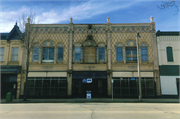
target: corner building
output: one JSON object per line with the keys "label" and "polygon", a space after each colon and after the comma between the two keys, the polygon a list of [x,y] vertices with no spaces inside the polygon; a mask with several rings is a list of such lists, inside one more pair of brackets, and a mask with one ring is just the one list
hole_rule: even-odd
{"label": "corner building", "polygon": [[[140,61],[141,78],[142,84],[142,93],[143,97],[151,97],[160,96],[159,67],[158,60],[155,25],[152,17],[150,23],[143,23],[113,24],[109,22],[109,18],[107,18],[107,23],[103,24],[74,24],[71,17],[69,24],[33,24],[27,23],[25,28],[29,30],[29,38],[34,38],[34,47],[30,56],[30,64],[28,78],[28,98],[58,98],[62,97],[86,98],[86,91],[91,91],[92,98],[111,97],[113,88],[113,92],[114,97],[138,97],[138,85],[137,60],[136,37],[137,33],[140,33],[139,44],[139,49],[141,58]],[[114,83],[112,88],[111,79],[114,79]],[[86,83],[88,78],[93,82]]]}

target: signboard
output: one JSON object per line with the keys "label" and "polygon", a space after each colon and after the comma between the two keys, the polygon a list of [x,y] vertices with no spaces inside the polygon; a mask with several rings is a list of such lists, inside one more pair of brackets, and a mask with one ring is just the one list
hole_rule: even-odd
{"label": "signboard", "polygon": [[87,78],[89,79],[82,79],[82,83],[92,83],[92,78]]}
{"label": "signboard", "polygon": [[92,83],[92,78],[88,78],[87,81],[87,83]]}
{"label": "signboard", "polygon": [[86,91],[86,97],[87,99],[91,99],[91,91]]}
{"label": "signboard", "polygon": [[134,76],[133,78],[132,76],[131,80],[135,80]]}

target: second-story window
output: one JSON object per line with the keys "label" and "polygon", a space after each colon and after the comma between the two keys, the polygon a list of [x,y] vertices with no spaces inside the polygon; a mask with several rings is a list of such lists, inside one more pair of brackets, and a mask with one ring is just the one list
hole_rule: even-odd
{"label": "second-story window", "polygon": [[137,61],[137,48],[135,47],[127,47],[126,50],[126,61]]}
{"label": "second-story window", "polygon": [[43,43],[43,51],[42,62],[53,62],[54,60],[54,45],[51,41],[47,41]]}
{"label": "second-story window", "polygon": [[57,51],[57,60],[59,61],[63,61],[63,44],[58,44],[57,48],[58,46]]}
{"label": "second-story window", "polygon": [[99,57],[99,61],[105,61],[105,47],[99,47],[98,49],[99,53],[98,51]]}
{"label": "second-story window", "polygon": [[81,61],[81,47],[75,47],[75,55],[74,60],[77,61]]}
{"label": "second-story window", "polygon": [[11,61],[18,61],[18,49],[20,48],[12,48],[12,52]]}
{"label": "second-story window", "polygon": [[39,59],[39,44],[35,44],[33,47],[33,55],[32,60],[34,61],[38,61]]}
{"label": "second-story window", "polygon": [[141,46],[141,60],[144,61],[148,61],[148,54],[147,45],[144,43],[142,43]]}
{"label": "second-story window", "polygon": [[100,43],[99,45],[98,43],[98,61],[105,61],[105,47],[104,43]]}
{"label": "second-story window", "polygon": [[4,48],[1,47],[0,50],[0,61],[3,61],[4,57]]}
{"label": "second-story window", "polygon": [[172,47],[166,47],[167,60],[169,62],[173,62],[173,52]]}
{"label": "second-story window", "polygon": [[123,48],[121,43],[118,43],[116,46],[116,61],[123,61]]}
{"label": "second-story window", "polygon": [[137,60],[137,53],[136,42],[134,40],[130,40],[126,42],[126,61],[129,62],[136,62]]}

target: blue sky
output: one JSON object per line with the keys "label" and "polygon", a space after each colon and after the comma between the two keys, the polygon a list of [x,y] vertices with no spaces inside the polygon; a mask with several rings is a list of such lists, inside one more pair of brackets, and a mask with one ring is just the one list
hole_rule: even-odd
{"label": "blue sky", "polygon": [[128,0],[124,1],[120,0],[82,0],[84,1],[78,0],[73,0],[69,1],[57,0],[53,1],[47,0],[38,0],[40,1],[32,0],[12,0],[14,1],[8,0],[0,0],[0,32],[10,32],[18,18],[21,17],[22,13],[28,13],[30,10],[34,10],[40,23],[45,24],[67,24],[71,21],[68,19],[72,16],[74,24],[95,23],[107,23],[107,17],[109,17],[111,23],[150,23],[150,17],[153,16],[156,24],[156,30],[167,31],[180,31],[180,14],[175,14],[175,8],[170,8],[166,10],[158,10],[157,5],[161,3],[161,1],[153,0]]}

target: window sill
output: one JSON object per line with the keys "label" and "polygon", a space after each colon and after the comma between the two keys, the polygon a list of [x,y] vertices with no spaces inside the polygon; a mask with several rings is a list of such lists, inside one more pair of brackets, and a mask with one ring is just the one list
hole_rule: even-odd
{"label": "window sill", "polygon": [[137,63],[137,61],[126,61],[126,63],[130,64],[131,63]]}
{"label": "window sill", "polygon": [[106,64],[108,62],[102,61],[98,61],[97,64]]}
{"label": "window sill", "polygon": [[55,61],[53,60],[42,60],[42,63],[53,63]]}
{"label": "window sill", "polygon": [[31,64],[38,64],[40,62],[38,61],[32,61]]}
{"label": "window sill", "polygon": [[75,61],[72,63],[77,64],[83,64],[83,62],[79,61]]}
{"label": "window sill", "polygon": [[0,64],[5,64],[5,61],[0,61]]}
{"label": "window sill", "polygon": [[148,64],[150,62],[146,61],[141,61],[141,64]]}
{"label": "window sill", "polygon": [[57,61],[58,64],[63,64],[63,61]]}
{"label": "window sill", "polygon": [[125,62],[123,61],[116,61],[115,64],[123,64]]}
{"label": "window sill", "polygon": [[19,64],[19,61],[9,61],[8,64]]}

